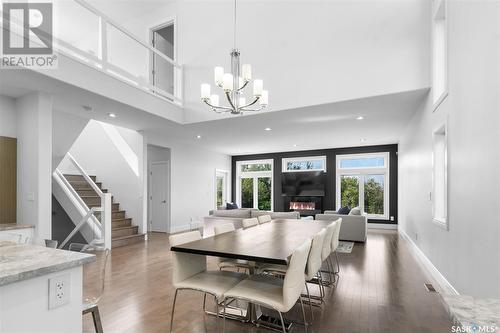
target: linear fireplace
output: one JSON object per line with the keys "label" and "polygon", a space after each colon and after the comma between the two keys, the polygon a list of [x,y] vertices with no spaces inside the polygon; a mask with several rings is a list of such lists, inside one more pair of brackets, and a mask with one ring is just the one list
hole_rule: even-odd
{"label": "linear fireplace", "polygon": [[298,211],[301,216],[313,216],[322,212],[322,197],[318,196],[285,196],[284,201],[285,206],[284,209],[286,211]]}

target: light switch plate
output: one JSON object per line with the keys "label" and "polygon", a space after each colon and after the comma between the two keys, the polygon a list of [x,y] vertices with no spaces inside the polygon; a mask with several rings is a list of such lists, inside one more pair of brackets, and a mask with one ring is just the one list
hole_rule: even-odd
{"label": "light switch plate", "polygon": [[70,295],[71,279],[70,274],[63,274],[65,275],[60,275],[49,279],[49,309],[54,309],[64,305],[70,302]]}

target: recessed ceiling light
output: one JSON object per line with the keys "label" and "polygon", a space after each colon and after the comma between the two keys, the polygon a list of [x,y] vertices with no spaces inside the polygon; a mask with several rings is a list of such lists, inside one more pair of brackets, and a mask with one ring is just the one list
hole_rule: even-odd
{"label": "recessed ceiling light", "polygon": [[362,120],[365,118],[363,116],[359,116],[355,119],[358,120]]}
{"label": "recessed ceiling light", "polygon": [[365,142],[367,140],[365,138],[361,138],[360,140],[361,142]]}
{"label": "recessed ceiling light", "polygon": [[118,116],[114,113],[108,113],[108,116],[112,118],[116,118]]}
{"label": "recessed ceiling light", "polygon": [[297,144],[294,144],[293,147],[297,147]]}
{"label": "recessed ceiling light", "polygon": [[201,135],[197,135],[196,137],[197,139],[201,139],[202,136]]}
{"label": "recessed ceiling light", "polygon": [[263,130],[267,131],[271,131],[272,129],[269,127],[267,127]]}

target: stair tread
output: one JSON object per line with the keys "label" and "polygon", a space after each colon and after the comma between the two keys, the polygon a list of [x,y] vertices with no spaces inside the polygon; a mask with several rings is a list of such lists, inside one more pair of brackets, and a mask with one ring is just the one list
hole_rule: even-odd
{"label": "stair tread", "polygon": [[133,218],[114,218],[112,219],[113,223],[115,221],[119,221],[130,220]]}
{"label": "stair tread", "polygon": [[120,240],[133,238],[137,238],[144,237],[145,234],[133,234],[135,235],[129,235],[116,237],[114,238],[112,237],[113,242],[115,240]]}
{"label": "stair tread", "polygon": [[138,226],[131,225],[131,226],[114,227],[113,226],[112,231],[122,230],[127,229],[138,228]]}

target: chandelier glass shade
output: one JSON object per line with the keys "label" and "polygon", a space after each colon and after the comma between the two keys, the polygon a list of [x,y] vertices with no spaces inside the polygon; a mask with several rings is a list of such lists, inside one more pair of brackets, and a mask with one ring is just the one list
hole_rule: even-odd
{"label": "chandelier glass shade", "polygon": [[263,90],[263,79],[253,79],[253,90],[252,99],[247,102],[244,92],[247,87],[252,81],[252,67],[248,64],[244,64],[240,67],[240,53],[236,46],[236,0],[235,0],[234,11],[234,46],[230,54],[231,58],[231,71],[227,74],[222,67],[218,66],[214,68],[214,81],[216,86],[222,90],[227,102],[226,106],[222,105],[218,94],[211,94],[211,85],[206,83],[201,84],[201,100],[213,110],[218,113],[223,113],[228,112],[232,114],[241,114],[247,111],[259,111],[265,108],[268,104],[269,95],[267,90]]}

